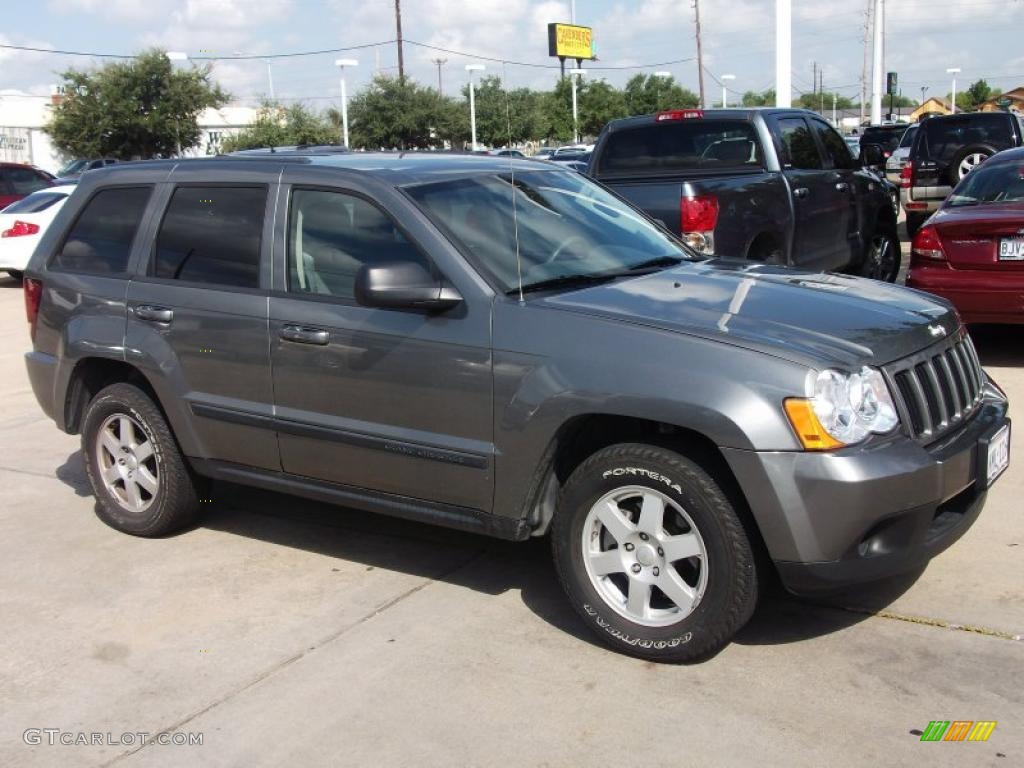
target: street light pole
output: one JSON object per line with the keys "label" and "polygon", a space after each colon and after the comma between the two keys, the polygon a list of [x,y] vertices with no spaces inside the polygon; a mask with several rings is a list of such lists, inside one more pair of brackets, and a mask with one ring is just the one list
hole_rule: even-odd
{"label": "street light pole", "polygon": [[730,74],[725,74],[721,76],[722,84],[722,107],[727,109],[727,90],[726,81],[730,81],[735,80],[736,75]]}
{"label": "street light pole", "polygon": [[663,108],[663,101],[662,97],[664,89],[663,83],[672,77],[671,71],[656,71],[653,76],[661,81],[658,85],[656,91],[656,107],[657,111],[661,111]]}
{"label": "street light pole", "polygon": [[486,68],[481,64],[466,64],[465,69],[469,75],[469,88],[470,106],[472,151],[477,151],[477,145],[476,122],[475,107],[475,99],[473,73],[478,71],[482,71]]}
{"label": "street light pole", "polygon": [[272,59],[264,59],[267,68],[268,88],[270,100],[274,102],[275,96],[272,75]]}
{"label": "street light pole", "polygon": [[881,123],[882,81],[883,57],[883,0],[874,0],[873,61],[872,82],[871,123],[876,125]]}
{"label": "street light pole", "polygon": [[952,93],[951,102],[952,114],[956,114],[956,75],[962,70],[958,67],[954,68],[949,68],[946,70],[947,74],[952,74]]}
{"label": "street light pole", "polygon": [[353,67],[358,65],[358,60],[352,59],[337,59],[334,64],[339,67],[341,74],[340,81],[343,136],[343,144],[347,149],[349,146],[349,130],[347,106],[347,98],[345,74],[345,67]]}
{"label": "street light pole", "polygon": [[[185,52],[173,51],[169,51],[164,54],[170,62],[179,61],[189,61],[189,55]],[[182,153],[180,138],[180,122],[178,116],[175,116],[176,154],[179,158]]]}
{"label": "street light pole", "polygon": [[438,91],[439,95],[443,95],[442,78],[442,66],[447,62],[447,58],[441,57],[431,59],[431,62],[437,66],[438,72]]}
{"label": "street light pole", "polygon": [[776,98],[776,106],[782,108],[790,108],[792,103],[791,59],[792,55],[791,44],[791,0],[776,0],[775,34],[776,56],[776,71],[775,76]]}

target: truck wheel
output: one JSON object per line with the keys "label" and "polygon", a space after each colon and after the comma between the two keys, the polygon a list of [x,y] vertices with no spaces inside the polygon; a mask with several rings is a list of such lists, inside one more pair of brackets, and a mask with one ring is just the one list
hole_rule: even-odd
{"label": "truck wheel", "polygon": [[126,383],[117,383],[104,388],[91,401],[86,411],[82,432],[82,445],[87,473],[97,501],[97,514],[103,522],[124,533],[148,537],[160,536],[191,523],[197,516],[199,505],[195,484],[163,415],[149,397],[137,387]]}
{"label": "truck wheel", "polygon": [[561,492],[552,526],[553,555],[559,577],[573,607],[601,640],[616,650],[652,661],[679,662],[702,658],[723,647],[748,620],[757,602],[758,582],[752,545],[734,508],[714,478],[694,462],[669,450],[642,444],[617,444],[595,453],[575,470]]}
{"label": "truck wheel", "polygon": [[887,228],[880,228],[875,231],[867,245],[861,267],[862,276],[885,282],[895,282],[901,268],[902,258],[901,245],[895,231]]}

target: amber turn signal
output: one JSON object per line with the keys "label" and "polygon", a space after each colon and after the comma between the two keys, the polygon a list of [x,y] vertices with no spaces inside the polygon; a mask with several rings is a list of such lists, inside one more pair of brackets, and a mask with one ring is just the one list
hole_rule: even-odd
{"label": "amber turn signal", "polygon": [[806,450],[820,451],[843,447],[843,443],[834,438],[827,432],[818,419],[810,400],[802,398],[790,398],[785,400],[784,405],[789,420],[801,443]]}

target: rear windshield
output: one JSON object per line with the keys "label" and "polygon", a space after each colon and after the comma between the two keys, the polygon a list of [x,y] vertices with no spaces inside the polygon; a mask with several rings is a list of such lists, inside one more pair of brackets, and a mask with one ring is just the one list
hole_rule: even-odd
{"label": "rear windshield", "polygon": [[974,113],[960,117],[943,117],[926,120],[922,126],[923,138],[921,149],[923,154],[934,160],[950,161],[957,152],[968,145],[979,144],[993,145],[997,149],[1005,149],[1012,145],[1011,123],[1005,114],[996,114]]}
{"label": "rear windshield", "polygon": [[4,213],[36,213],[41,212],[67,197],[69,193],[46,190],[34,193],[12,204],[4,209]]}
{"label": "rear windshield", "polygon": [[899,143],[899,148],[909,148],[912,144],[918,128],[917,124],[906,129]]}
{"label": "rear windshield", "polygon": [[1024,203],[1024,160],[1017,162],[986,163],[973,170],[955,190],[946,203],[950,207],[955,207],[993,203]]}
{"label": "rear windshield", "polygon": [[902,135],[907,130],[906,126],[885,126],[887,127],[866,128],[861,140],[861,146],[873,144],[880,145],[886,150],[890,152],[898,146]]}
{"label": "rear windshield", "polygon": [[622,130],[611,133],[604,148],[599,170],[603,173],[670,172],[697,168],[711,170],[725,169],[760,168],[763,163],[759,142],[753,126],[745,121],[689,119]]}

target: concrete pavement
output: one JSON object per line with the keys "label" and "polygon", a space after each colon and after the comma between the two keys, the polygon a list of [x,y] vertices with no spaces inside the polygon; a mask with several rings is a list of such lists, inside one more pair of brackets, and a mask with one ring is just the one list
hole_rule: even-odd
{"label": "concrete pavement", "polygon": [[[920,573],[837,597],[824,606],[773,595],[730,647],[702,665],[661,666],[616,655],[596,644],[568,607],[556,583],[544,541],[511,544],[234,487],[216,487],[201,526],[162,541],[135,539],[106,528],[94,515],[76,438],[62,434],[38,411],[20,359],[29,342],[19,288],[0,277],[0,651],[0,764],[21,766],[530,765],[898,765],[908,764],[1013,766],[1024,763],[1024,641],[1011,639],[1024,633],[1024,445],[1015,433],[1011,469],[994,487],[984,514],[964,538]],[[1018,329],[981,328],[974,332],[985,365],[1012,398],[1014,416],[1024,416],[1024,349]],[[73,734],[202,733],[203,744],[191,746],[127,743],[74,746],[23,743],[25,730],[49,728]],[[916,734],[933,719],[998,721],[986,743],[921,743]]]}

